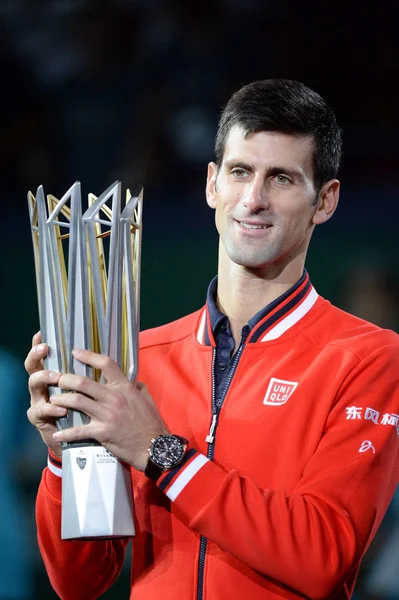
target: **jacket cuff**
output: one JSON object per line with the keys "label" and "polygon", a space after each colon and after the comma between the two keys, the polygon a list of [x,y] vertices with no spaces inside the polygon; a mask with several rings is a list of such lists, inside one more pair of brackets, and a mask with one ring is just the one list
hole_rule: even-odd
{"label": "jacket cuff", "polygon": [[175,468],[161,475],[156,483],[159,489],[184,512],[190,520],[194,518],[207,502],[212,499],[228,473],[192,447],[187,453],[182,463]]}
{"label": "jacket cuff", "polygon": [[44,471],[44,482],[50,494],[57,499],[61,499],[62,491],[62,459],[58,457],[49,449],[47,464],[48,468]]}
{"label": "jacket cuff", "polygon": [[48,454],[47,466],[52,473],[58,477],[62,478],[62,459],[58,457],[49,449]]}

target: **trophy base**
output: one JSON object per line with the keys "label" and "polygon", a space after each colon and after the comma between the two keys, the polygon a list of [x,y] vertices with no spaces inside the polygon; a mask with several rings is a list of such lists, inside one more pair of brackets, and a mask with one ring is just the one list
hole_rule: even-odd
{"label": "trophy base", "polygon": [[83,539],[99,539],[132,537],[135,533],[133,518],[133,506],[132,489],[130,473],[107,449],[99,445],[70,447],[62,450],[62,519],[61,536],[62,540]]}

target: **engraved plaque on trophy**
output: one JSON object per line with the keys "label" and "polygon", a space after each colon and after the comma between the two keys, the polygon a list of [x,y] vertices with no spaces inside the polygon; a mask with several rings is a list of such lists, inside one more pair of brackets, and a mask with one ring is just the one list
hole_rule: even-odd
{"label": "engraved plaque on trophy", "polygon": [[[87,376],[102,382],[101,374],[76,360],[71,353],[74,348],[83,348],[111,356],[133,383],[137,380],[142,217],[143,193],[142,187],[133,196],[128,189],[122,206],[122,185],[117,181],[98,197],[89,193],[87,206],[83,208],[80,183],[76,182],[60,200],[51,195],[46,198],[42,185],[37,189],[36,196],[29,192],[28,201],[33,243],[42,341],[48,343],[49,351],[44,367],[57,372],[69,372]],[[62,539],[130,537],[134,535],[132,490],[130,470],[94,439],[62,444]],[[69,409],[67,415],[56,420],[57,428],[62,429],[87,424],[91,418],[80,412]],[[59,388],[50,388],[50,393],[60,393]]]}

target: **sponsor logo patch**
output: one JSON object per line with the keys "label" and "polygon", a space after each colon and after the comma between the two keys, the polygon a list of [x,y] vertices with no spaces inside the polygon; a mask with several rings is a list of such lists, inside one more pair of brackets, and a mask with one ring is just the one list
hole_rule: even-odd
{"label": "sponsor logo patch", "polygon": [[371,441],[369,440],[364,440],[361,445],[358,451],[360,453],[366,452],[371,449],[374,455],[375,453],[375,449]]}
{"label": "sponsor logo patch", "polygon": [[262,404],[269,405],[275,405],[273,406],[281,405],[287,402],[295,390],[299,382],[294,382],[290,381],[282,380],[275,378],[271,378]]}
{"label": "sponsor logo patch", "polygon": [[366,420],[371,421],[377,425],[389,426],[393,426],[396,430],[399,436],[399,415],[392,413],[381,413],[378,411],[369,407],[348,406],[346,409],[346,420]]}

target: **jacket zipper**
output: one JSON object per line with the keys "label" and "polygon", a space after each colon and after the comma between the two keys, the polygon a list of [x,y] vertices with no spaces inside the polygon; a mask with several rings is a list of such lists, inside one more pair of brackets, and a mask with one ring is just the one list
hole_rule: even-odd
{"label": "jacket zipper", "polygon": [[[215,379],[215,374],[216,348],[213,348],[212,367],[212,419],[209,432],[205,439],[208,444],[207,458],[213,461],[214,457],[216,432],[218,423],[219,414],[239,361],[243,348],[243,343],[241,342],[233,359],[233,363],[219,403],[216,402],[215,394],[216,390]],[[207,545],[207,538],[201,535],[200,541],[198,572],[197,600],[203,600],[204,569]]]}

